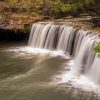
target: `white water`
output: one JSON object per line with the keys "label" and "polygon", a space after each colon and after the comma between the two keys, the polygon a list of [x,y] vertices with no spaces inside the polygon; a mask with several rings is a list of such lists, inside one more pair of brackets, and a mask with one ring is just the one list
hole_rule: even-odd
{"label": "white water", "polygon": [[96,37],[92,37],[86,36],[82,39],[82,41],[79,48],[77,52],[78,52],[74,59],[74,65],[72,66],[72,70],[78,73],[86,73],[84,72],[88,70],[86,70],[87,68],[85,67],[91,66],[91,63],[87,63],[90,62],[92,59],[92,62],[94,58],[91,58],[92,55],[94,55],[94,53],[90,51],[94,48],[90,48],[92,47],[95,40],[93,39]]}
{"label": "white water", "polygon": [[53,57],[58,57],[56,56],[62,57],[66,59],[70,59],[69,55],[66,54],[62,51],[53,51],[45,49],[37,48],[35,48],[27,46],[28,47],[17,47],[19,48],[15,47],[17,48],[12,48],[6,51],[14,52],[18,53],[20,57],[21,54],[21,56],[27,54],[32,54],[34,56],[47,56],[45,55]]}
{"label": "white water", "polygon": [[90,79],[94,82],[98,84],[100,84],[100,57],[99,59],[96,55],[92,65],[87,74],[88,77],[90,77]]}

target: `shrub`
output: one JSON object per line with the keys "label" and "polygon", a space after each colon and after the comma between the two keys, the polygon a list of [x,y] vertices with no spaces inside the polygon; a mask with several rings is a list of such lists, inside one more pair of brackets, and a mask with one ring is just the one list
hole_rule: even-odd
{"label": "shrub", "polygon": [[94,46],[94,50],[97,54],[98,52],[98,57],[100,57],[100,43],[96,43],[95,48]]}

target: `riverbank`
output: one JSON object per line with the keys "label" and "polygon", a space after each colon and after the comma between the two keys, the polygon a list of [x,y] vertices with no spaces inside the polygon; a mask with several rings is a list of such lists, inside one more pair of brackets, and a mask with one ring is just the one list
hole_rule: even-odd
{"label": "riverbank", "polygon": [[0,40],[7,41],[21,41],[25,40],[28,41],[31,28],[32,24],[36,22],[45,21],[50,21],[56,23],[60,23],[58,22],[65,23],[70,23],[68,24],[79,29],[82,29],[90,31],[96,31],[94,32],[99,34],[100,32],[100,17],[98,16],[82,15],[81,15],[78,17],[68,16],[70,17],[65,17],[61,19],[52,19],[54,18],[50,19],[51,18],[47,19],[46,17],[33,17],[29,15],[28,17],[28,15],[26,16],[22,15],[18,16],[17,14],[12,14],[14,15],[9,15],[13,18],[5,19],[1,18],[0,29]]}
{"label": "riverbank", "polygon": [[0,29],[9,30],[17,31],[21,32],[20,31],[25,33],[29,33],[31,27],[33,23],[41,21],[53,21],[58,22],[58,21],[62,22],[60,21],[64,22],[65,21],[73,23],[73,25],[79,28],[82,28],[95,31],[100,32],[100,16],[95,15],[97,14],[91,15],[87,13],[81,14],[80,16],[76,17],[70,16],[64,17],[60,19],[51,18],[46,16],[34,15],[23,14],[17,13],[8,13],[6,14],[0,14]]}

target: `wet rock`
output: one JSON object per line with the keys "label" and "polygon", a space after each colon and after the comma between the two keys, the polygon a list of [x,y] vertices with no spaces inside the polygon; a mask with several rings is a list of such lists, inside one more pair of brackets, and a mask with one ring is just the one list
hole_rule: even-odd
{"label": "wet rock", "polygon": [[17,30],[19,31],[11,30],[0,29],[0,41],[19,41],[28,40],[29,36],[29,33],[25,33],[21,31]]}

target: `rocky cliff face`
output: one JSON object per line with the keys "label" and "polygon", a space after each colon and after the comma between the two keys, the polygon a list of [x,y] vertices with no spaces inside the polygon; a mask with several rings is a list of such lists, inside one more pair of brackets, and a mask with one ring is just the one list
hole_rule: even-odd
{"label": "rocky cliff face", "polygon": [[98,5],[100,5],[100,0],[95,0],[95,3]]}

